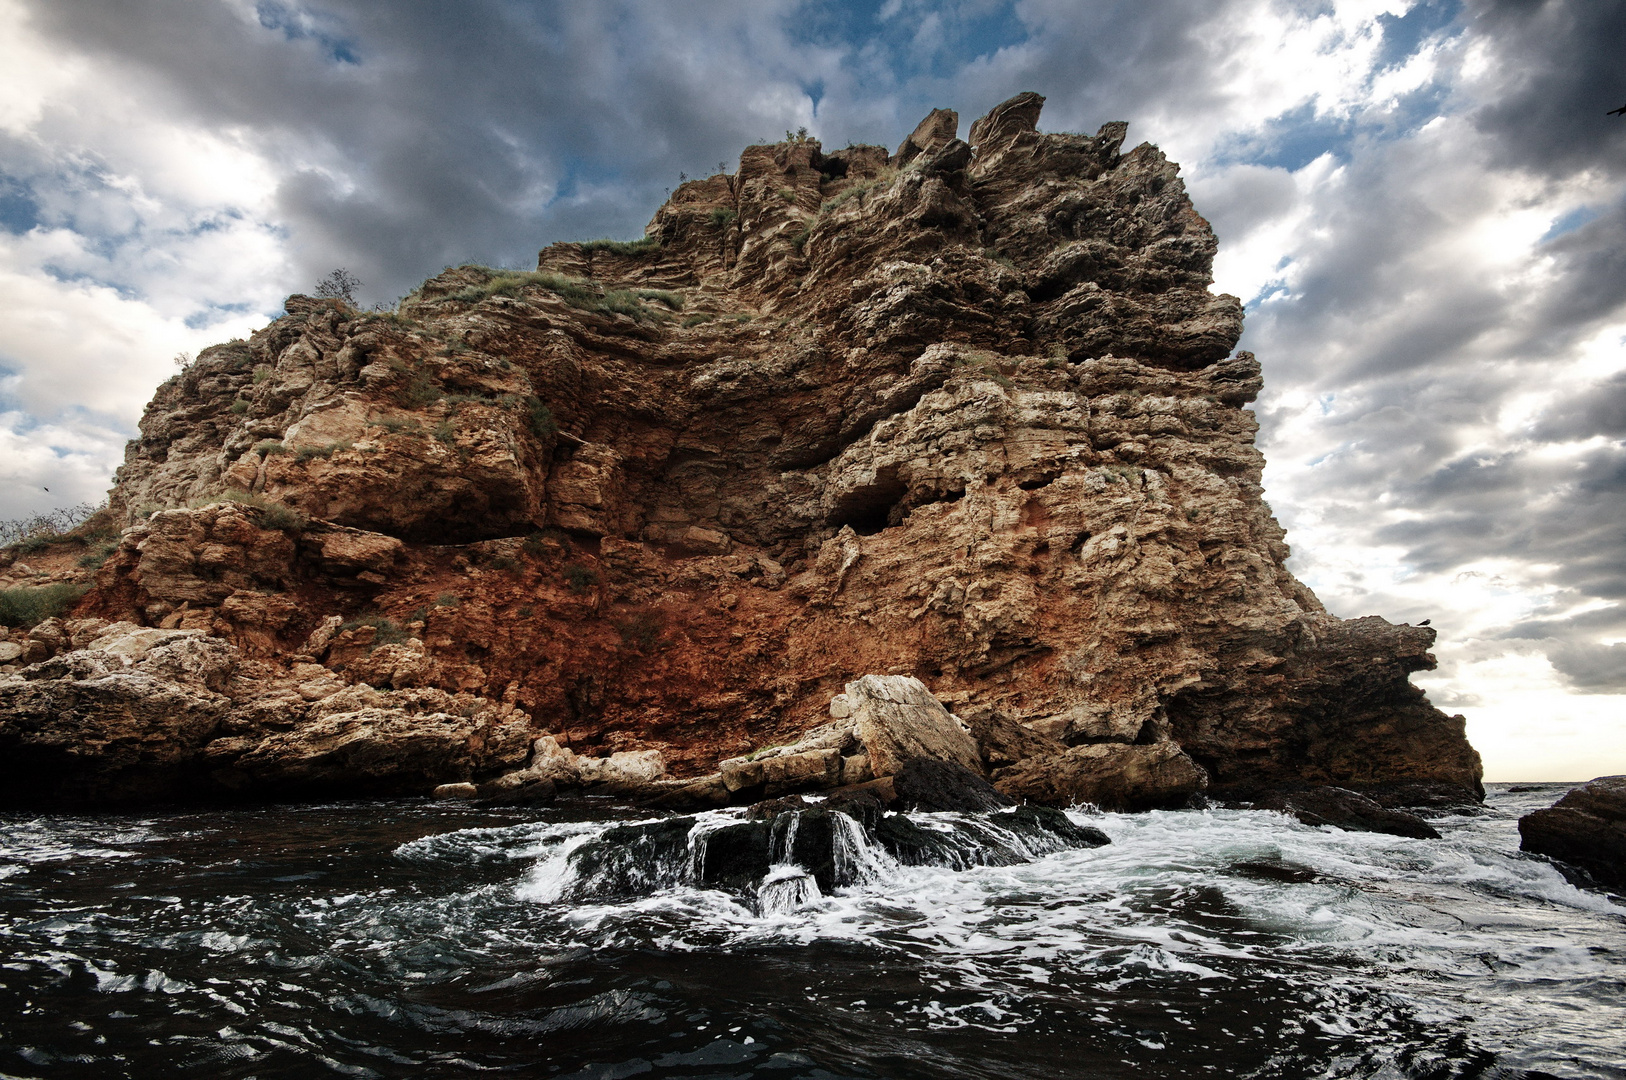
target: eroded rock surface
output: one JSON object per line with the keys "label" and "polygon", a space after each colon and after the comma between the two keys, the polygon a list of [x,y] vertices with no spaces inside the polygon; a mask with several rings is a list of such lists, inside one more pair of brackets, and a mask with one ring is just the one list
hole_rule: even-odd
{"label": "eroded rock surface", "polygon": [[[912,677],[964,725],[932,751],[1018,797],[1161,805],[1198,791],[1247,798],[1281,787],[1431,785],[1478,797],[1479,763],[1457,719],[1438,713],[1406,679],[1431,665],[1432,629],[1333,618],[1286,569],[1283,533],[1263,502],[1251,402],[1260,389],[1259,364],[1236,347],[1242,306],[1209,290],[1216,237],[1188,200],[1177,166],[1112,122],[1091,135],[1040,132],[1041,96],[1024,93],[961,135],[954,113],[934,112],[899,146],[824,150],[811,140],[747,147],[736,172],[681,184],[637,244],[553,244],[530,275],[463,266],[429,280],[390,314],[303,296],[252,338],[211,348],[156,393],[111,496],[126,531],[74,616],[218,638],[239,652],[234,676],[219,689],[184,684],[179,712],[111,704],[135,696],[129,671],[55,681],[80,734],[46,723],[39,678],[6,685],[8,731],[38,715],[28,746],[60,746],[6,770],[57,770],[54,790],[111,796],[151,763],[209,751],[214,790],[290,791],[353,771],[371,787],[473,782],[534,768],[535,739],[547,735],[577,763],[567,782],[616,789],[641,753],[640,780],[715,801],[877,781],[914,750],[846,733],[797,757],[769,752],[828,722],[828,702],[862,677]],[[36,630],[6,637],[13,671],[90,645]],[[129,751],[109,773],[84,756],[100,725],[129,733]],[[420,699],[327,709],[318,704],[361,687]],[[515,783],[542,794],[550,765]]]}

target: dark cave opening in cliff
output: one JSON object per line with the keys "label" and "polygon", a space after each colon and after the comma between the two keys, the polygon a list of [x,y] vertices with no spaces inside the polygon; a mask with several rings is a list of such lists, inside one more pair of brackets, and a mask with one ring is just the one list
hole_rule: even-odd
{"label": "dark cave opening in cliff", "polygon": [[836,530],[849,525],[858,535],[875,535],[891,525],[897,525],[903,516],[898,506],[907,494],[907,486],[895,476],[879,476],[872,484],[847,493],[838,500],[828,520]]}

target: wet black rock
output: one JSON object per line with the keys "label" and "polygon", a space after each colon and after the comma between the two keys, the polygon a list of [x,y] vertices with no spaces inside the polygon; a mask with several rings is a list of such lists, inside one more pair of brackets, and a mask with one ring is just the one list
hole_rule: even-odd
{"label": "wet black rock", "polygon": [[573,882],[564,891],[569,899],[646,895],[662,887],[691,883],[726,890],[756,901],[769,880],[785,882],[784,869],[795,866],[825,893],[858,883],[876,869],[877,847],[905,865],[933,865],[960,869],[985,865],[1015,865],[1058,851],[1101,846],[1111,841],[1101,830],[1076,824],[1060,809],[1029,805],[980,813],[949,813],[917,819],[887,811],[881,797],[873,791],[857,790],[831,797],[820,805],[795,796],[755,805],[742,818],[714,828],[689,815],[612,828],[569,854]]}
{"label": "wet black rock", "polygon": [[843,813],[857,821],[866,835],[872,835],[886,813],[887,803],[874,790],[856,789],[831,795],[823,804],[826,809]]}
{"label": "wet black rock", "polygon": [[1380,833],[1422,839],[1439,839],[1440,833],[1416,815],[1385,807],[1372,799],[1350,790],[1333,787],[1318,787],[1304,790],[1273,792],[1255,802],[1252,808],[1289,813],[1305,824],[1313,826],[1330,825],[1343,830]]}
{"label": "wet black rock", "polygon": [[1460,784],[1443,781],[1402,781],[1362,789],[1360,793],[1387,809],[1407,809],[1454,813],[1477,813],[1483,811],[1482,793]]}
{"label": "wet black rock", "polygon": [[938,830],[925,828],[905,815],[890,814],[881,819],[874,831],[874,838],[898,861],[906,865],[952,865],[958,852],[947,834]]}
{"label": "wet black rock", "polygon": [[946,761],[915,757],[906,762],[892,778],[899,807],[905,809],[932,812],[938,811],[983,812],[1013,805],[1013,800],[999,792],[985,779],[963,765]]}
{"label": "wet black rock", "polygon": [[1519,820],[1522,850],[1547,856],[1584,871],[1600,884],[1617,888],[1626,887],[1626,774],[1597,778],[1567,793],[1551,807],[1526,815]]}
{"label": "wet black rock", "polygon": [[722,827],[706,835],[698,869],[701,883],[735,891],[745,891],[755,886],[769,868],[772,824],[765,820],[752,820]]}
{"label": "wet black rock", "polygon": [[801,813],[794,821],[794,832],[789,828],[791,822],[787,821],[781,844],[787,856],[786,860],[806,870],[826,893],[858,881],[859,868],[853,859],[843,856],[852,849],[837,836],[838,831],[856,830],[856,824],[849,818],[822,808],[814,808]]}
{"label": "wet black rock", "polygon": [[647,894],[681,879],[688,865],[688,837],[693,824],[693,818],[676,817],[658,822],[615,827],[574,851],[569,858],[576,884],[571,898]]}
{"label": "wet black rock", "polygon": [[1257,880],[1285,883],[1309,883],[1323,880],[1322,875],[1312,868],[1287,862],[1276,862],[1265,860],[1249,860],[1232,864],[1231,872],[1241,877]]}
{"label": "wet black rock", "polygon": [[958,820],[919,821],[902,814],[887,814],[874,829],[874,839],[900,862],[909,865],[943,865],[961,869],[979,865],[1015,865],[1042,854],[1068,849],[1100,847],[1111,841],[1100,829],[1074,824],[1064,812],[1050,807],[1024,805],[1011,810]]}
{"label": "wet black rock", "polygon": [[1111,842],[1106,833],[1094,827],[1077,825],[1063,812],[1052,807],[1029,804],[1018,807],[1006,818],[1001,818],[1019,831],[1034,831],[1051,834],[1071,846],[1080,848],[1104,846]]}

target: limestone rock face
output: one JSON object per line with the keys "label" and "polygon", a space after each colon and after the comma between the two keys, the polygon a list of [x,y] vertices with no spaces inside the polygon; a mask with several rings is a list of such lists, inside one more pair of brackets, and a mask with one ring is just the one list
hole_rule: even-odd
{"label": "limestone rock face", "polygon": [[977,745],[967,730],[932,696],[923,683],[913,677],[868,675],[846,686],[845,695],[853,705],[853,731],[866,750],[869,769],[877,776],[897,775],[909,761],[920,759],[949,762],[981,773],[982,765]]}
{"label": "limestone rock face", "polygon": [[327,794],[422,794],[441,784],[464,782],[483,767],[502,763],[517,764],[525,756],[527,728],[516,725],[496,726],[470,718],[438,712],[424,713],[397,708],[368,708],[319,716],[286,732],[272,733],[234,761],[232,768],[246,776],[253,787]]}
{"label": "limestone rock face", "polygon": [[[994,740],[938,727],[941,759],[1058,801],[1114,791],[1111,775],[1142,772],[1159,789],[1247,797],[1285,786],[1328,785],[1367,791],[1443,785],[1477,798],[1480,766],[1458,719],[1436,712],[1406,678],[1432,665],[1433,630],[1333,618],[1287,570],[1283,532],[1264,503],[1251,402],[1262,385],[1254,357],[1236,351],[1242,305],[1209,289],[1216,237],[1188,199],[1176,165],[1111,122],[1092,135],[1041,132],[1042,96],[1023,93],[969,127],[945,110],[928,117],[898,149],[860,145],[828,153],[809,139],[746,148],[736,172],[680,184],[636,244],[553,244],[530,275],[467,265],[438,274],[387,314],[303,296],[252,338],[211,348],[156,392],[110,500],[125,532],[74,617],[222,639],[242,658],[222,690],[229,722],[211,770],[249,792],[354,768],[378,783],[477,782],[530,766],[451,750],[474,710],[527,716],[527,740],[546,734],[583,762],[654,752],[675,781],[695,781],[712,797],[890,775],[914,749],[878,735],[806,748],[814,757],[746,767],[827,721],[829,702],[847,683],[908,678]],[[417,700],[312,714],[320,702],[360,686]],[[35,629],[13,663],[38,663],[86,645]],[[412,738],[420,717],[424,746],[391,759],[380,741]],[[849,715],[905,707],[879,688]]]}
{"label": "limestone rock face", "polygon": [[1521,849],[1549,856],[1583,870],[1599,883],[1616,888],[1626,888],[1626,776],[1617,775],[1597,778],[1567,793],[1551,807],[1528,814],[1520,819]]}
{"label": "limestone rock face", "polygon": [[[183,638],[133,651],[79,650],[37,663],[10,677],[0,676],[0,761],[4,761],[5,793],[0,799],[10,805],[87,804],[169,798],[195,773],[203,747],[217,735],[233,703],[216,691],[235,658],[235,650],[223,641],[200,642]],[[101,643],[127,647],[131,635],[110,635]]]}

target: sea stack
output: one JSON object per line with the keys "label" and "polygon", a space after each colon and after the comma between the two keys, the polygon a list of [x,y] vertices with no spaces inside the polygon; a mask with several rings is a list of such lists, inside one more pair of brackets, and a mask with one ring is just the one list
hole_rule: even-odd
{"label": "sea stack", "polygon": [[[530,273],[463,265],[428,280],[388,313],[303,295],[253,338],[213,347],[156,391],[111,492],[122,538],[75,611],[9,639],[20,647],[0,675],[0,791],[21,805],[413,793],[522,773],[540,787],[677,788],[829,723],[831,700],[865,676],[912,678],[977,741],[980,772],[1007,796],[1066,803],[1092,783],[1130,809],[1333,785],[1386,801],[1483,794],[1462,719],[1436,711],[1408,675],[1432,667],[1433,629],[1333,617],[1287,569],[1283,532],[1263,500],[1252,400],[1262,387],[1258,362],[1236,348],[1244,316],[1238,299],[1209,291],[1216,236],[1188,199],[1176,165],[1111,122],[1092,135],[1039,132],[1040,95],[1020,94],[973,124],[964,142],[954,113],[937,109],[899,146],[826,150],[813,138],[747,147],[735,172],[681,184],[638,241],[553,244]],[[819,759],[818,783],[860,782],[858,744]]]}

